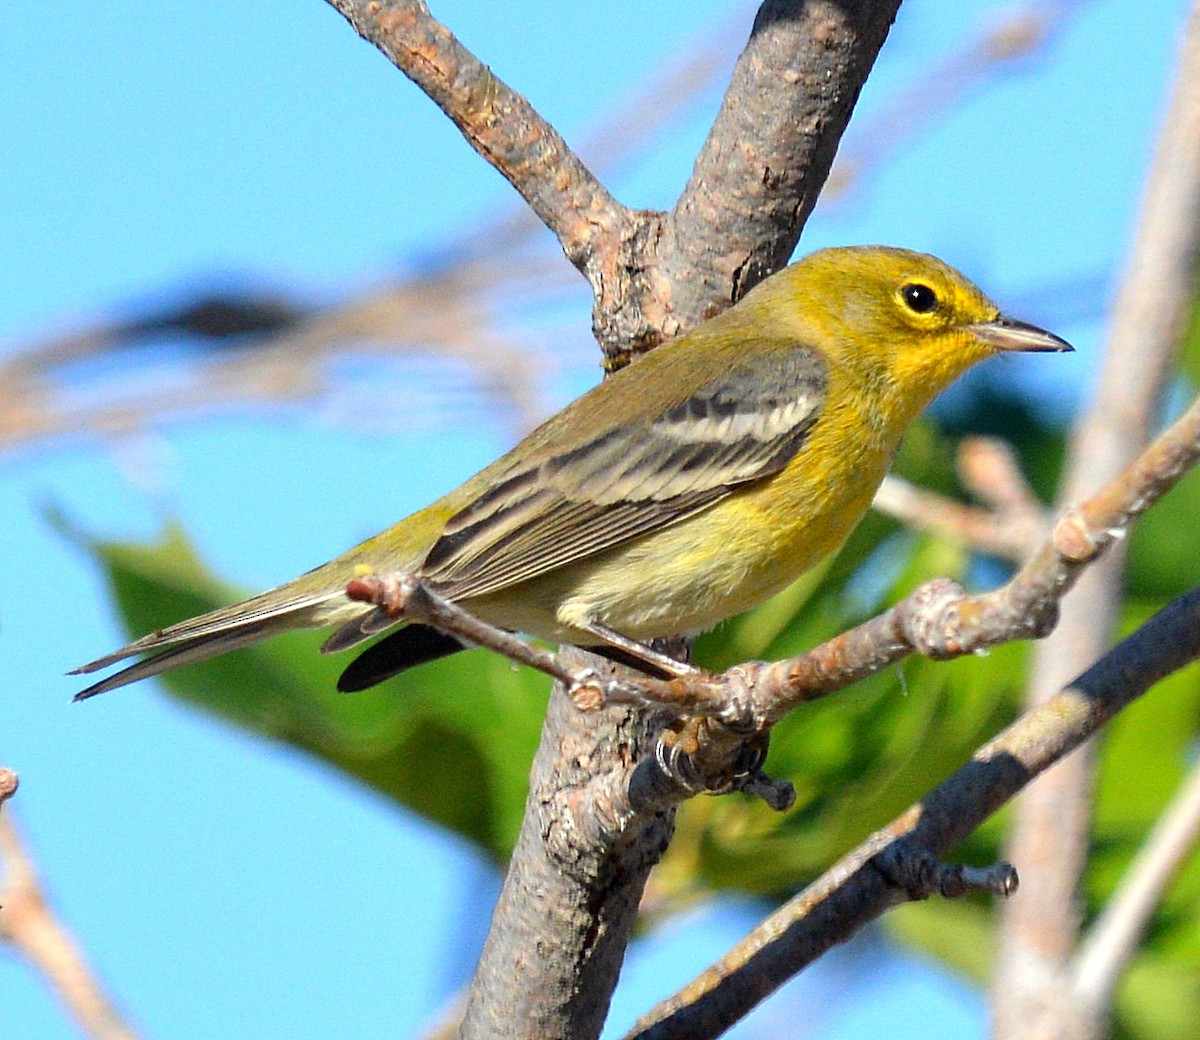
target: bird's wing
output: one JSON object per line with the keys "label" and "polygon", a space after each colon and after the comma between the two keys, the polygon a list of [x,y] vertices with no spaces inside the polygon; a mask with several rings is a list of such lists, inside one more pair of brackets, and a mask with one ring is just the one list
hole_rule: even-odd
{"label": "bird's wing", "polygon": [[434,588],[454,599],[490,594],[671,524],[708,507],[742,485],[780,471],[799,450],[825,399],[827,369],[820,352],[800,345],[744,358],[679,402],[646,419],[614,427],[567,451],[545,453],[535,464],[507,472],[497,483],[451,517],[426,557],[420,573]]}

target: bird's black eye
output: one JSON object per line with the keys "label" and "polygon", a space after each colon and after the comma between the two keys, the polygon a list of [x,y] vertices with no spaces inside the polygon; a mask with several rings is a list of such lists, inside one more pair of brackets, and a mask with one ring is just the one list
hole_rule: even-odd
{"label": "bird's black eye", "polygon": [[938,304],[938,297],[934,290],[927,285],[919,283],[911,283],[903,286],[900,291],[903,300],[910,310],[917,313],[927,313],[933,310]]}

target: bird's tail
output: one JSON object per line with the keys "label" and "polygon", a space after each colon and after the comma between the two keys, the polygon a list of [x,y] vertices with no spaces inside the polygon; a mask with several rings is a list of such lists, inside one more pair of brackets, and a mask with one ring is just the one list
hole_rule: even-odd
{"label": "bird's tail", "polygon": [[345,597],[345,586],[352,574],[340,581],[333,575],[322,581],[327,565],[296,580],[239,603],[203,614],[147,635],[107,655],[73,670],[70,674],[92,673],[131,656],[149,654],[146,658],[88,687],[75,696],[75,700],[82,700],[180,666],[210,658],[289,630],[324,626],[349,619],[370,609]]}

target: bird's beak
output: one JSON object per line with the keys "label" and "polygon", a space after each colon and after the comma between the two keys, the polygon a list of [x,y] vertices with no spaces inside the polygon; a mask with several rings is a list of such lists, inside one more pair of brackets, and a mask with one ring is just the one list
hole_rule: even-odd
{"label": "bird's beak", "polygon": [[970,330],[981,340],[998,351],[1015,352],[1069,352],[1074,350],[1071,344],[1058,336],[1037,326],[1001,315],[992,321],[971,325]]}

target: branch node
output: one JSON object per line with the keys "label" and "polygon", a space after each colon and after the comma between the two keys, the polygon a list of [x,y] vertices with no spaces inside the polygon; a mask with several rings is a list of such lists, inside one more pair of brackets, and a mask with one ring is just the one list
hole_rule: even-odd
{"label": "branch node", "polygon": [[937,578],[923,584],[905,601],[901,622],[905,636],[917,652],[934,659],[944,659],[962,654],[965,644],[957,608],[967,592],[961,584],[949,578]]}
{"label": "branch node", "polygon": [[915,844],[910,838],[901,837],[891,841],[872,861],[889,885],[903,890],[909,900],[916,901],[939,895],[945,898],[958,898],[974,892],[982,892],[1007,898],[1016,892],[1020,881],[1015,868],[1004,862],[981,868],[943,862],[927,850]]}
{"label": "branch node", "polygon": [[1036,639],[1043,639],[1050,635],[1057,627],[1062,612],[1059,600],[1048,600],[1040,604],[1038,610],[1030,612],[1028,616],[1029,623],[1028,630],[1030,637]]}
{"label": "branch node", "polygon": [[1071,509],[1055,523],[1052,538],[1055,549],[1067,561],[1079,564],[1090,562],[1105,548],[1111,539],[1111,535],[1107,536],[1092,530],[1082,513],[1076,509]]}
{"label": "branch node", "polygon": [[578,679],[565,690],[576,708],[585,714],[599,711],[609,703],[618,700],[616,684],[604,684],[593,670],[587,669],[580,673]]}
{"label": "branch node", "polygon": [[17,773],[12,769],[5,767],[0,767],[0,805],[15,794],[19,786],[19,778]]}
{"label": "branch node", "polygon": [[746,736],[761,730],[762,724],[755,711],[754,687],[763,670],[762,662],[748,662],[730,668],[722,675],[724,704],[719,711],[712,713],[712,718],[733,733]]}
{"label": "branch node", "polygon": [[731,789],[759,798],[777,812],[785,812],[794,805],[796,798],[795,786],[789,781],[772,778],[760,769],[756,769],[740,777],[735,777],[731,785]]}

